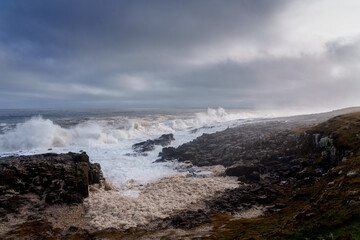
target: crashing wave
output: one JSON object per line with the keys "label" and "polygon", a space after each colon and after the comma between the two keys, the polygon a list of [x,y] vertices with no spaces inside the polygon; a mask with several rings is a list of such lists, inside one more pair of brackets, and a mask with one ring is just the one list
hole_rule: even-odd
{"label": "crashing wave", "polygon": [[215,124],[248,117],[243,114],[229,114],[222,108],[214,109],[210,108],[205,112],[196,113],[191,117],[179,116],[174,119],[162,116],[154,119],[130,119],[123,116],[116,119],[102,120],[89,120],[68,128],[64,128],[48,119],[44,119],[40,116],[33,117],[25,122],[17,124],[15,128],[6,131],[0,137],[0,149],[3,151],[15,151],[20,150],[43,149],[72,146],[87,147],[91,147],[109,144],[115,144],[124,139],[143,139],[167,133],[175,133],[180,131],[213,125]]}

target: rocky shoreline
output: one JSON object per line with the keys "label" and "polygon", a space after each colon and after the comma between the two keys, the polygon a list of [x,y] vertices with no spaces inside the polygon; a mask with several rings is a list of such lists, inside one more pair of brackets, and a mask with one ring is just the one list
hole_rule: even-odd
{"label": "rocky shoreline", "polygon": [[[292,185],[294,191],[311,186],[330,170],[341,158],[345,157],[344,153],[336,151],[330,138],[319,133],[313,134],[295,132],[289,129],[294,128],[294,123],[278,122],[267,122],[241,126],[212,134],[205,134],[191,142],[182,145],[177,148],[164,148],[159,155],[159,161],[168,161],[177,160],[181,162],[190,162],[196,166],[205,166],[222,165],[226,168],[224,175],[237,177],[240,184],[238,188],[227,190],[219,196],[205,202],[207,207],[199,211],[187,211],[172,217],[170,225],[178,227],[192,227],[205,222],[215,213],[232,214],[240,213],[260,206],[264,207],[265,211],[273,212],[284,208],[287,204],[276,202],[283,194],[278,190],[284,186]],[[317,168],[314,168],[314,161],[322,156]],[[294,198],[305,199],[309,196],[299,196],[295,193]]]}
{"label": "rocky shoreline", "polygon": [[[206,169],[217,168],[222,170],[216,173],[217,178],[237,178],[237,186],[210,191],[211,195],[200,195],[203,201],[190,204],[193,200],[189,197],[186,209],[180,208],[171,212],[160,207],[158,218],[146,214],[143,227],[125,230],[110,228],[99,230],[87,227],[92,219],[86,219],[82,225],[55,228],[55,223],[35,215],[50,206],[80,206],[81,218],[85,220],[84,198],[89,197],[89,190],[104,189],[105,183],[99,165],[90,163],[86,154],[48,154],[32,156],[24,156],[0,159],[1,189],[2,193],[0,205],[1,224],[7,224],[7,215],[18,214],[22,206],[33,206],[24,221],[3,233],[3,238],[16,238],[31,233],[29,238],[48,237],[63,239],[71,237],[79,239],[157,239],[163,237],[174,239],[191,238],[258,239],[291,238],[297,234],[305,234],[308,228],[317,229],[324,225],[331,226],[331,221],[326,220],[328,215],[342,220],[338,225],[348,219],[356,218],[358,214],[356,206],[360,205],[360,187],[357,178],[360,166],[357,160],[360,141],[360,114],[354,113],[333,118],[315,126],[318,121],[323,120],[325,116],[317,116],[315,121],[312,116],[271,120],[248,124],[211,134],[205,134],[192,141],[176,148],[164,147],[157,161],[167,162],[180,161],[189,175],[176,179],[164,179],[160,185],[143,186],[140,190],[144,192],[143,199],[151,202],[152,196],[144,194],[177,183],[174,190],[186,182],[199,188],[205,184],[206,180],[197,181],[196,169],[202,168]],[[154,145],[167,146],[173,139],[173,135],[164,135],[158,139],[150,140],[134,145],[135,154],[143,154],[152,149]],[[324,207],[333,204],[331,214],[318,203],[323,202]],[[88,208],[94,196],[90,192],[90,198],[86,202]],[[117,199],[132,206],[128,198]],[[111,206],[110,201],[105,208],[98,207],[100,212]],[[131,212],[133,216],[144,218],[136,212]],[[256,226],[254,221],[247,222],[248,217],[256,219]],[[166,192],[153,192],[157,194],[166,196]],[[175,204],[178,199],[167,199]],[[191,197],[192,188],[187,190],[191,191],[186,196]],[[335,193],[343,190],[345,195]],[[216,183],[216,178],[208,179]],[[114,204],[114,209],[122,207]],[[206,185],[211,188],[219,185]],[[35,195],[37,206],[33,201]],[[146,211],[154,211],[153,207]]]}

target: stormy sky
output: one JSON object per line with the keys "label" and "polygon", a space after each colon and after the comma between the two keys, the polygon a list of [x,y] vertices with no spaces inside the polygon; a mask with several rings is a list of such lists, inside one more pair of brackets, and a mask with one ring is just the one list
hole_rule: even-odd
{"label": "stormy sky", "polygon": [[175,0],[128,0],[63,0],[59,1],[37,0],[2,0],[0,4],[0,108],[184,108],[224,107],[229,108],[267,108],[328,110],[360,105],[360,0]]}

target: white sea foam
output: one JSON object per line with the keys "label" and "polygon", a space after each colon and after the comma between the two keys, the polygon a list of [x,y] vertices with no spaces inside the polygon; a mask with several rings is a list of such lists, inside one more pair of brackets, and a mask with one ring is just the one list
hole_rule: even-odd
{"label": "white sea foam", "polygon": [[212,197],[215,193],[224,191],[226,189],[232,189],[237,187],[238,183],[236,178],[222,177],[200,178],[187,178],[181,175],[174,175],[174,176],[162,178],[156,183],[148,184],[142,187],[135,186],[139,191],[139,195],[135,197],[121,195],[118,191],[110,191],[98,190],[90,193],[90,197],[85,200],[85,204],[88,209],[87,216],[91,218],[90,224],[96,228],[103,229],[112,227],[122,229],[128,229],[134,227],[140,227],[146,225],[153,220],[166,218],[176,211],[187,209],[197,209],[202,207],[201,202]]}

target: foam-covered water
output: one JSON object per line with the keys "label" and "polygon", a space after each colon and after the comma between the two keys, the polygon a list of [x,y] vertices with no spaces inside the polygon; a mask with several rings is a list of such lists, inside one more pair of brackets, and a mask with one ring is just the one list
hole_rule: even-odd
{"label": "foam-covered water", "polygon": [[174,175],[170,177],[165,177],[155,184],[147,184],[141,188],[141,192],[136,198],[131,196],[122,195],[115,191],[105,191],[101,189],[90,193],[90,197],[85,200],[85,204],[88,210],[87,216],[91,219],[90,224],[94,227],[100,229],[112,228],[125,229],[147,226],[151,221],[168,217],[176,211],[202,208],[201,204],[202,200],[211,198],[217,193],[238,187],[238,183],[237,178],[223,177],[197,178],[189,178],[179,175]]}
{"label": "foam-covered water", "polygon": [[257,117],[268,117],[270,115],[256,112],[233,111],[229,113],[222,108],[214,109],[210,108],[206,111],[161,112],[139,111],[115,111],[111,110],[85,111],[29,111],[8,111],[4,110],[0,111],[0,156],[20,154],[24,155],[48,152],[48,151],[59,153],[72,151],[73,152],[86,151],[92,162],[100,163],[106,178],[117,184],[123,184],[130,180],[140,183],[147,183],[152,182],[162,177],[174,174],[177,172],[165,163],[152,163],[156,160],[161,147],[157,147],[146,156],[136,156],[126,153],[133,153],[131,146],[138,142],[158,137],[162,134],[173,133],[175,140],[171,145],[176,147],[197,137],[204,133],[210,133],[241,124]]}

